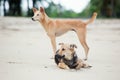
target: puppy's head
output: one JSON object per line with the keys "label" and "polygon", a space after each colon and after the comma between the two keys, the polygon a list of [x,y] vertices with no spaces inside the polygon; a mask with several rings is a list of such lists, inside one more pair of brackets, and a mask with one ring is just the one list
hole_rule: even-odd
{"label": "puppy's head", "polygon": [[74,44],[69,44],[59,43],[60,46],[61,44],[61,46],[58,53],[62,56],[64,56],[67,60],[71,60],[72,59],[75,52],[75,48],[76,48],[78,47]]}
{"label": "puppy's head", "polygon": [[34,12],[34,16],[32,18],[33,21],[39,21],[43,19],[44,17],[44,15],[45,11],[43,7],[40,7],[40,10],[35,9],[37,8],[32,8],[33,12]]}

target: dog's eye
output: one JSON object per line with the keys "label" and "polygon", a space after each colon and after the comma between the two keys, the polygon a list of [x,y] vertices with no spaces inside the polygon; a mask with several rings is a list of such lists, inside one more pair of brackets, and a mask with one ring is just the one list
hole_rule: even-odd
{"label": "dog's eye", "polygon": [[39,14],[36,15],[39,16]]}
{"label": "dog's eye", "polygon": [[62,52],[63,51],[66,49],[62,48]]}

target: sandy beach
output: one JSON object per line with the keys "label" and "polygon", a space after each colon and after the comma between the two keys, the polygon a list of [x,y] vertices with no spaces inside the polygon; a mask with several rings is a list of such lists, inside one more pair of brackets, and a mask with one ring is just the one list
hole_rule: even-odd
{"label": "sandy beach", "polygon": [[[54,61],[54,59],[49,59],[53,56],[52,47],[50,41],[46,33],[42,27],[39,22],[34,22],[29,18],[9,17],[0,17],[0,80],[52,80],[120,80],[120,75],[119,77],[120,69],[120,19],[109,19],[111,20],[105,19],[98,19],[93,23],[87,26],[87,42],[90,48],[90,51],[88,57],[88,63],[93,66],[93,67],[89,69],[73,70],[67,70],[59,69],[56,65]],[[57,38],[57,48],[59,48],[58,42],[59,43],[60,42],[77,44],[78,48],[76,51],[79,57],[79,58],[83,59],[84,57],[84,51],[78,40],[77,35],[73,32],[69,32],[62,36]]]}

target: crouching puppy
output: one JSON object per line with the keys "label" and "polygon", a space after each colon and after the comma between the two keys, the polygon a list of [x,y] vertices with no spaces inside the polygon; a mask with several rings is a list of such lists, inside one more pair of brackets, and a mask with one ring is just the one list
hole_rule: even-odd
{"label": "crouching puppy", "polygon": [[76,48],[78,47],[74,44],[69,44],[59,43],[59,45],[61,45],[60,49],[57,50],[55,57],[55,61],[59,68],[64,69],[76,69],[77,70],[81,68],[88,68],[93,67],[91,66],[83,61],[84,60],[78,59],[77,55],[75,51],[75,47]]}

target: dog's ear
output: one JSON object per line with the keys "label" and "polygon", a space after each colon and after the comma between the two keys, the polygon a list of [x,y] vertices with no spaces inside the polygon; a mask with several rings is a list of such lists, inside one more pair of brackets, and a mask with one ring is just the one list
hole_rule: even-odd
{"label": "dog's ear", "polygon": [[32,8],[33,12],[36,12],[38,10],[36,8]]}
{"label": "dog's ear", "polygon": [[59,43],[59,45],[64,45],[64,43]]}
{"label": "dog's ear", "polygon": [[77,48],[76,44],[70,44],[70,48]]}
{"label": "dog's ear", "polygon": [[40,11],[41,13],[44,12],[44,8],[42,7],[40,7]]}

